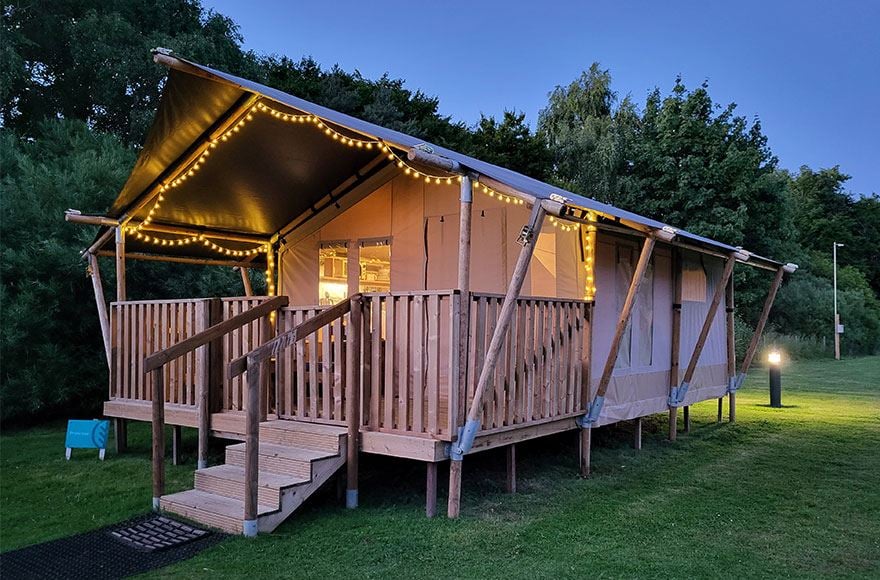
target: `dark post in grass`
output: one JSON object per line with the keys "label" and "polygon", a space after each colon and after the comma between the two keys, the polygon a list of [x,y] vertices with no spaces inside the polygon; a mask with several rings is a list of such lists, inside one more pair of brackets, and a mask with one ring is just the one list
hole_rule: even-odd
{"label": "dark post in grass", "polygon": [[773,351],[768,355],[769,371],[770,406],[776,408],[782,407],[781,398],[781,356],[779,352]]}

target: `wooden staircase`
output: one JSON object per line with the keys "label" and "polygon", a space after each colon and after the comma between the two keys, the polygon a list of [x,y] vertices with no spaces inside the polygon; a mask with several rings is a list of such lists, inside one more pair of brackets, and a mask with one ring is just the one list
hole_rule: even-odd
{"label": "wooden staircase", "polygon": [[[308,497],[318,489],[345,463],[347,434],[345,427],[285,420],[273,420],[260,424],[258,511],[258,532],[271,532],[297,509]],[[225,464],[195,471],[195,489],[162,496],[160,502],[161,509],[211,527],[218,528],[231,533],[241,534],[243,530],[245,474],[245,442],[226,447]]]}

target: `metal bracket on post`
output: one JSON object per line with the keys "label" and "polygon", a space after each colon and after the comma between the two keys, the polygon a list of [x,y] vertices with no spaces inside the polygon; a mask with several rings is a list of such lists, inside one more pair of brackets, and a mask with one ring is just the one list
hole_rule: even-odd
{"label": "metal bracket on post", "polygon": [[359,504],[358,490],[346,490],[346,509],[356,509]]}
{"label": "metal bracket on post", "polygon": [[257,520],[243,520],[243,529],[242,529],[244,537],[256,537],[258,530],[258,525]]}
{"label": "metal bracket on post", "polygon": [[746,377],[746,373],[739,373],[734,377],[730,377],[728,384],[728,393],[734,393],[739,390],[743,384]]}
{"label": "metal bracket on post", "polygon": [[689,383],[683,381],[679,387],[673,387],[668,399],[668,405],[671,407],[678,407],[682,405],[686,396],[689,387]]}
{"label": "metal bracket on post", "polygon": [[160,498],[156,497],[152,497],[152,509],[157,512],[160,511]]}
{"label": "metal bracket on post", "polygon": [[604,396],[596,396],[592,402],[588,406],[586,414],[576,419],[577,424],[584,429],[590,428],[598,421],[604,402]]}
{"label": "metal bracket on post", "polygon": [[469,452],[473,444],[476,434],[479,430],[481,424],[480,420],[468,420],[463,427],[459,428],[457,441],[451,444],[449,450],[450,459],[457,461],[461,461],[466,453]]}

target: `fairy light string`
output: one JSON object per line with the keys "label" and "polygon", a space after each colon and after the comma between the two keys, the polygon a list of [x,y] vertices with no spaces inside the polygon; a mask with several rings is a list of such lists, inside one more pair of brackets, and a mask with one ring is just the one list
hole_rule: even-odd
{"label": "fairy light string", "polygon": [[[264,114],[285,123],[309,125],[322,132],[327,138],[350,147],[369,150],[378,149],[406,175],[412,178],[429,184],[450,185],[461,182],[461,176],[432,174],[413,166],[390,145],[380,139],[368,139],[351,136],[341,132],[317,115],[288,113],[272,107],[261,101],[255,104],[231,126],[217,137],[211,139],[201,154],[174,178],[162,184],[154,202],[141,222],[132,226],[127,226],[126,230],[145,242],[160,246],[181,246],[199,243],[221,255],[236,257],[244,257],[265,253],[270,257],[272,252],[264,244],[247,250],[233,249],[216,243],[204,235],[199,235],[174,239],[164,238],[146,233],[167,195],[195,176],[209,160],[213,151],[237,135],[259,114]],[[524,206],[525,201],[517,197],[502,193],[477,181],[473,181],[474,190],[505,203]],[[564,231],[571,231],[580,226],[562,223],[557,218],[551,217],[549,222]]]}

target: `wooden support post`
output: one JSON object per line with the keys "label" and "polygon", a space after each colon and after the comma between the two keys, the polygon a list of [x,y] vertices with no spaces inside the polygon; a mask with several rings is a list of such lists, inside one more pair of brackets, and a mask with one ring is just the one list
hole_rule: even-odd
{"label": "wooden support post", "polygon": [[[472,207],[473,190],[471,179],[467,176],[462,176],[460,195],[460,223],[457,284],[461,294],[461,306],[459,310],[459,378],[458,383],[460,392],[458,399],[463,406],[467,403],[464,395],[467,391],[466,384],[469,346],[470,294],[470,270]],[[455,408],[456,419],[452,424],[458,424],[459,418],[459,409]]]}
{"label": "wooden support post", "polygon": [[246,430],[244,509],[243,534],[248,537],[253,537],[257,535],[258,527],[258,496],[259,456],[259,416],[262,361],[248,356],[247,377]]}
{"label": "wooden support post", "polygon": [[97,256],[89,252],[88,257],[90,278],[92,282],[102,335],[106,359],[108,365],[108,369],[112,367],[112,344],[109,317],[101,279]]}
{"label": "wooden support post", "polygon": [[690,433],[691,424],[690,419],[689,406],[683,406],[683,429],[685,433]]}
{"label": "wooden support post", "polygon": [[253,296],[253,291],[251,282],[247,268],[237,267],[240,272],[244,289],[245,296]]}
{"label": "wooden support post", "polygon": [[435,517],[437,510],[437,497],[438,475],[438,463],[429,461],[426,465],[427,470],[426,477],[426,508],[425,506],[426,517],[431,518]]}
{"label": "wooden support post", "polygon": [[[727,351],[728,393],[730,403],[731,414],[735,416],[735,391],[730,389],[736,378],[736,365],[734,301],[734,278],[731,274],[727,284],[725,299],[726,313],[726,337]],[[723,397],[718,399],[718,405],[717,422],[721,423],[723,412]]]}
{"label": "wooden support post", "polygon": [[[210,405],[211,373],[210,367],[211,363],[211,349],[213,345],[209,344],[196,348],[197,369],[196,380],[196,401],[198,416],[198,436],[197,469],[206,469],[208,461],[208,447],[210,431],[210,419],[211,409]],[[210,327],[211,313],[211,301],[203,301],[196,314],[198,328],[203,329]]]}
{"label": "wooden support post", "polygon": [[717,401],[717,417],[716,421],[717,423],[721,423],[723,414],[723,403],[724,399],[723,397],[719,397]]}
{"label": "wooden support post", "polygon": [[516,473],[516,444],[510,444],[506,449],[506,489],[507,493],[515,494],[517,490]]}
{"label": "wooden support post", "polygon": [[118,226],[115,230],[115,245],[116,253],[115,257],[117,290],[117,301],[121,302],[126,300],[126,276],[125,253],[125,232],[123,226]]}
{"label": "wooden support post", "polygon": [[127,420],[122,418],[116,418],[114,421],[114,435],[116,450],[116,454],[124,453],[127,449]]}
{"label": "wooden support post", "polygon": [[460,514],[461,484],[462,480],[462,471],[463,461],[450,460],[450,468],[447,514],[448,518],[458,518]]}
{"label": "wooden support post", "polygon": [[164,368],[161,366],[152,371],[152,480],[152,503],[153,509],[158,511],[161,497],[164,493],[165,484],[164,447]]}
{"label": "wooden support post", "polygon": [[590,461],[591,457],[591,434],[592,428],[580,429],[579,438],[580,436],[580,475],[585,478],[590,477],[591,471],[591,465]]}
{"label": "wooden support post", "polygon": [[347,474],[346,507],[352,509],[358,507],[358,483],[359,435],[362,416],[360,398],[361,387],[360,380],[362,336],[362,322],[363,304],[361,295],[357,294],[351,298],[351,304],[349,324],[349,341],[346,353],[348,365],[347,365],[345,413],[348,430],[347,443]]}
{"label": "wooden support post", "polygon": [[641,417],[634,419],[634,449],[638,450],[642,450],[642,428],[643,426]]}
{"label": "wooden support post", "polygon": [[[673,246],[672,253],[673,303],[671,337],[671,365],[669,385],[669,393],[672,394],[672,390],[678,386],[680,378],[680,359],[682,292],[682,269],[681,250]],[[669,441],[675,441],[677,437],[677,407],[669,405],[668,435]]]}
{"label": "wooden support post", "polygon": [[[461,405],[466,405],[468,362],[470,307],[471,299],[469,289],[473,185],[469,176],[462,176],[460,191],[460,217],[457,286],[461,293],[461,306],[459,310],[459,374],[458,383],[460,392],[458,398]],[[460,494],[462,467],[460,461],[452,461],[450,469],[449,491],[447,513],[450,518],[458,517],[460,506]],[[457,415],[453,424],[459,424],[460,410],[458,408],[449,410]]]}
{"label": "wooden support post", "polygon": [[[583,405],[587,405],[591,399],[592,353],[593,313],[595,302],[590,302],[587,306],[585,324],[589,325],[585,329],[582,358],[581,362],[582,368],[581,400]],[[581,477],[588,477],[590,468],[590,429],[581,429],[578,438],[578,460]]]}
{"label": "wooden support post", "polygon": [[[489,384],[493,381],[496,367],[515,308],[534,251],[536,240],[540,233],[546,212],[541,202],[536,202],[533,207],[528,225],[524,229],[521,241],[523,247],[519,254],[498,318],[474,391],[474,396],[469,409],[464,429],[466,433],[470,427],[473,432],[465,436],[471,439],[464,444],[463,452],[467,452],[479,426],[483,406],[482,397]],[[459,513],[461,474],[461,456],[456,460],[454,456],[450,470],[450,480],[449,503],[447,512],[449,517],[457,517]],[[463,444],[459,440],[458,445]]]}
{"label": "wooden support post", "polygon": [[182,442],[181,440],[182,436],[182,428],[178,425],[174,425],[172,428],[172,464],[176,466],[181,464],[180,454]]}

